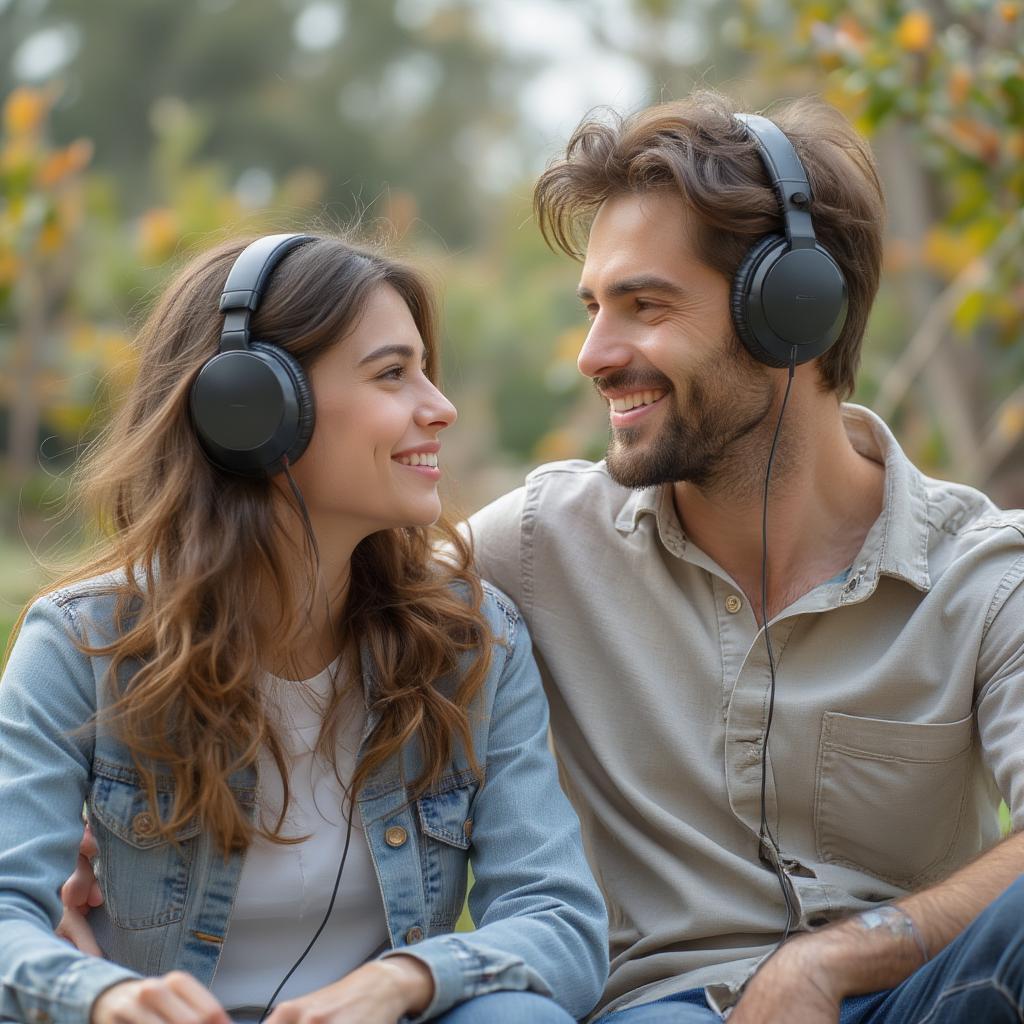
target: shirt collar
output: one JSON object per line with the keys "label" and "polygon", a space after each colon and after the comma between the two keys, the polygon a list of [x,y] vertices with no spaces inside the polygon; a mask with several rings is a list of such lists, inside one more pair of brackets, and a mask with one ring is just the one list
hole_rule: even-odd
{"label": "shirt collar", "polygon": [[[924,592],[931,586],[928,564],[929,531],[927,498],[922,475],[906,456],[886,424],[873,412],[861,406],[844,403],[842,410],[844,427],[855,449],[866,457],[885,465],[885,480],[882,512],[869,531],[850,574],[862,585],[859,596],[866,596],[882,574],[902,579]],[[632,491],[616,516],[615,528],[626,534],[634,533],[645,515],[656,517],[659,537],[667,549],[677,555],[685,549],[685,540],[676,515],[670,483]]]}

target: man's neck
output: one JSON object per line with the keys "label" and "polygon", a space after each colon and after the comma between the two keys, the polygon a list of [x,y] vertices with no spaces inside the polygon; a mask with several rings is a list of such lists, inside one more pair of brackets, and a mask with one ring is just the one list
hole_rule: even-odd
{"label": "man's neck", "polygon": [[[843,428],[840,408],[835,399],[806,388],[795,390],[784,419],[770,483],[768,506],[768,610],[770,619],[822,582],[829,580],[851,565],[882,508],[884,468],[856,451]],[[752,436],[730,457],[712,482],[700,487],[686,481],[674,485],[675,506],[687,538],[719,564],[744,591],[759,623],[763,621],[761,610],[762,510],[765,468],[778,414],[773,410],[760,432]]]}

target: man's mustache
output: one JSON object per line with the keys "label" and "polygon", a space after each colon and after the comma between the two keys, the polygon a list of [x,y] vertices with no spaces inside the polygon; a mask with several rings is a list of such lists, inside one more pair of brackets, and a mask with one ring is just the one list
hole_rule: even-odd
{"label": "man's mustache", "polygon": [[595,389],[599,393],[610,390],[632,389],[637,391],[658,389],[668,391],[674,390],[671,382],[663,376],[624,371],[604,377],[598,377],[590,378]]}

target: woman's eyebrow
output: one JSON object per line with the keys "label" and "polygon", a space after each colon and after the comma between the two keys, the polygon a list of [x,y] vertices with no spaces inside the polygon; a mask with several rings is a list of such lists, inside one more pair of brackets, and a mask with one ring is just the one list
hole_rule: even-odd
{"label": "woman's eyebrow", "polygon": [[[396,356],[406,360],[414,358],[415,352],[411,346],[396,344],[392,344],[380,347],[361,359],[356,366],[360,366],[383,358]],[[426,358],[426,352],[422,358]]]}

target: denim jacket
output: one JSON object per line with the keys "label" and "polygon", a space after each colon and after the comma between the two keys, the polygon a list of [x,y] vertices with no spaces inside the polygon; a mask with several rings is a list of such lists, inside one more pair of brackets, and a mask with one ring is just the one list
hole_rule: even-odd
{"label": "denim jacket", "polygon": [[[104,642],[113,635],[114,597],[102,578],[46,595],[31,606],[0,684],[0,1018],[44,1024],[86,1024],[95,998],[118,981],[184,969],[209,986],[216,971],[244,858],[242,851],[224,859],[197,822],[180,830],[177,847],[152,834],[152,817],[125,747],[101,727],[91,732],[73,731],[110,702],[106,658],[83,656],[69,636]],[[439,787],[411,802],[403,779],[415,779],[420,767],[415,743],[371,776],[357,799],[381,891],[392,949],[418,957],[433,974],[436,995],[422,1017],[429,1018],[470,997],[502,989],[526,989],[552,996],[575,1017],[582,1017],[599,998],[607,973],[606,911],[582,851],[577,819],[561,791],[547,741],[547,710],[525,625],[507,597],[485,583],[484,612],[497,639],[486,683],[470,712],[475,752],[486,776],[482,787],[458,751]],[[96,870],[106,902],[89,916],[107,960],[84,955],[53,934],[62,911],[58,891],[76,862],[84,804],[100,849]],[[253,768],[230,780],[240,802],[255,815],[259,780]],[[468,863],[476,878],[468,900],[477,931],[451,935],[464,901]],[[158,791],[161,814],[170,807],[173,785],[165,776]],[[364,691],[372,693],[372,681],[364,655]]]}

